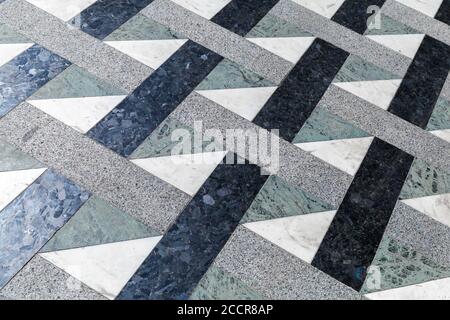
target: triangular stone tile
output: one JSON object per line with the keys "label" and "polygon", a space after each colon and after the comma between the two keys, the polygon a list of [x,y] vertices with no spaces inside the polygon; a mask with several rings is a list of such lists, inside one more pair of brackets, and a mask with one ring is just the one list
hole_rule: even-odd
{"label": "triangular stone tile", "polygon": [[168,27],[157,22],[141,14],[137,14],[125,23],[104,39],[104,41],[119,41],[142,40],[156,40],[173,39],[184,38],[176,32],[172,30]]}
{"label": "triangular stone tile", "polygon": [[63,1],[59,0],[26,0],[26,1],[53,15],[64,21],[67,21],[79,14],[82,11],[97,1],[98,0],[67,0]]}
{"label": "triangular stone tile", "polygon": [[121,102],[126,96],[102,96],[100,97],[68,98],[60,99],[38,100],[29,100],[28,102],[48,114],[82,133],[86,133],[100,121],[105,116]]}
{"label": "triangular stone tile", "polygon": [[229,110],[237,114],[250,121],[252,121],[278,87],[261,87],[259,88],[248,88],[232,89],[210,90],[201,90],[196,92],[203,96],[219,104]]}
{"label": "triangular stone tile", "polygon": [[86,247],[45,253],[41,253],[40,256],[47,260],[93,289],[110,299],[114,299],[120,292],[125,285],[159,241],[161,236],[148,238],[125,241]]}
{"label": "triangular stone tile", "polygon": [[242,224],[252,222],[268,220],[272,219],[311,213],[327,211],[335,209],[332,205],[328,204],[298,187],[290,184],[276,176],[270,176],[256,197],[240,222]]}
{"label": "triangular stone tile", "polygon": [[71,65],[52,80],[45,85],[29,98],[29,100],[48,99],[78,98],[85,97],[114,96],[124,95],[127,93],[120,89],[119,89],[104,81],[94,76],[87,71],[75,65]]}
{"label": "triangular stone tile", "polygon": [[314,110],[301,129],[292,142],[293,144],[300,143],[322,141],[367,137],[371,135],[351,124],[339,117],[326,111],[324,107],[318,106]]}
{"label": "triangular stone tile", "polygon": [[50,240],[40,251],[43,252],[56,251],[123,241],[158,236],[157,232],[153,231],[124,212],[110,205],[106,202],[94,196],[92,196],[78,211]]}
{"label": "triangular stone tile", "polygon": [[385,110],[387,110],[399,87],[401,83],[401,80],[377,80],[375,81],[359,81],[339,83],[333,83],[337,86],[379,107]]}
{"label": "triangular stone tile", "polygon": [[211,19],[232,0],[213,0],[215,1],[207,0],[171,0],[181,6],[207,19]]}
{"label": "triangular stone tile", "polygon": [[412,8],[422,13],[431,17],[434,17],[438,11],[443,1],[444,0],[395,0],[398,2],[404,5]]}
{"label": "triangular stone tile", "polygon": [[43,168],[43,165],[33,158],[21,151],[16,148],[10,144],[0,140],[0,172],[7,171],[22,170]]}
{"label": "triangular stone tile", "polygon": [[314,36],[310,33],[301,29],[297,26],[269,13],[264,18],[260,20],[256,26],[245,36],[251,38],[269,38],[292,37],[310,37]]}
{"label": "triangular stone tile", "polygon": [[206,180],[211,174],[217,166],[223,159],[226,153],[224,150],[220,152],[202,153],[187,155],[176,155],[164,157],[160,157],[141,159],[134,159],[132,162],[161,179],[171,184],[190,195],[194,196]]}
{"label": "triangular stone tile", "polygon": [[25,51],[29,48],[33,46],[33,43],[17,43],[15,44],[0,44],[0,67],[5,64],[7,63]]}
{"label": "triangular stone tile", "polygon": [[445,129],[447,130],[440,130],[430,131],[430,133],[450,143],[450,129]]}
{"label": "triangular stone tile", "polygon": [[273,53],[294,64],[296,64],[301,57],[308,49],[314,40],[314,37],[287,37],[283,38],[248,38],[249,41],[256,44],[261,47]]}
{"label": "triangular stone tile", "polygon": [[413,59],[421,44],[424,38],[424,34],[407,34],[405,35],[368,35],[367,37],[376,42],[388,48],[398,52],[412,59]]}
{"label": "triangular stone tile", "polygon": [[244,224],[244,226],[306,262],[311,263],[335,215],[336,211],[322,212],[263,221],[255,222]]}
{"label": "triangular stone tile", "polygon": [[446,279],[441,279],[418,284],[382,291],[375,292],[365,295],[368,298],[372,300],[450,300],[450,278],[444,278]]}
{"label": "triangular stone tile", "polygon": [[413,208],[418,211],[423,213],[432,218],[450,227],[450,193],[446,193],[448,194],[443,194],[411,199],[402,200],[402,202]]}
{"label": "triangular stone tile", "polygon": [[434,109],[427,126],[427,130],[432,131],[450,129],[450,102],[444,98],[440,97],[435,105]]}
{"label": "triangular stone tile", "polygon": [[365,137],[363,138],[358,138],[337,140],[313,142],[294,144],[303,150],[308,152],[322,160],[351,175],[355,175],[367,152],[374,137]]}
{"label": "triangular stone tile", "polygon": [[308,9],[317,13],[327,18],[332,18],[333,16],[338,10],[345,1],[346,0],[291,0],[303,6]]}
{"label": "triangular stone tile", "polygon": [[412,165],[400,194],[400,200],[418,198],[440,194],[450,193],[450,173],[445,170],[438,167],[434,167],[419,159],[415,159]]}
{"label": "triangular stone tile", "polygon": [[381,14],[381,21],[380,28],[367,29],[364,35],[393,35],[398,34],[396,35],[407,34],[419,34],[420,32],[411,27],[401,23],[398,21],[393,19],[388,16]]}
{"label": "triangular stone tile", "polygon": [[383,69],[371,63],[366,61],[358,56],[354,55],[350,55],[347,59],[342,67],[332,82],[341,82],[364,81],[383,80],[400,79],[401,77]]}
{"label": "triangular stone tile", "polygon": [[158,68],[173,54],[188,40],[182,39],[173,39],[169,40],[148,40],[126,41],[106,41],[107,44],[154,69]]}
{"label": "triangular stone tile", "polygon": [[402,287],[442,278],[450,277],[450,268],[441,266],[414,249],[386,236],[384,236],[379,246],[370,268],[369,268],[361,293],[366,293]]}
{"label": "triangular stone tile", "polygon": [[0,172],[0,211],[2,210],[19,195],[40,176],[43,174],[46,169],[44,167],[39,169],[20,170],[14,171],[10,171]]}
{"label": "triangular stone tile", "polygon": [[196,89],[199,90],[211,90],[226,89],[241,88],[264,87],[276,86],[274,83],[251,71],[243,67],[238,64],[227,59],[225,59],[219,63],[199,85]]}

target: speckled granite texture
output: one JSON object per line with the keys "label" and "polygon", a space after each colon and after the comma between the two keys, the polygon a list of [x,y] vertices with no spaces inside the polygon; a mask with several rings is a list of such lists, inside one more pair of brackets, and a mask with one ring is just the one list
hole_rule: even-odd
{"label": "speckled granite texture", "polygon": [[174,300],[357,299],[450,299],[450,0],[59,0],[0,0],[0,299],[163,299]]}

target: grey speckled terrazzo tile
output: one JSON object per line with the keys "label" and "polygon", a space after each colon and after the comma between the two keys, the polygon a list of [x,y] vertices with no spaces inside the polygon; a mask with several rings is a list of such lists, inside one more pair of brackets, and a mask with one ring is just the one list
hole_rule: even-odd
{"label": "grey speckled terrazzo tile", "polygon": [[243,88],[276,86],[273,82],[265,79],[261,76],[227,59],[225,59],[219,63],[215,69],[200,83],[196,90],[209,90],[222,89]]}
{"label": "grey speckled terrazzo tile", "polygon": [[0,23],[0,44],[17,43],[28,43],[33,42],[24,36],[16,32],[10,28],[6,25]]}
{"label": "grey speckled terrazzo tile", "polygon": [[428,258],[427,256],[400,242],[389,238],[390,237],[384,237],[380,244],[369,271],[364,284],[360,292],[365,294],[376,291],[384,290],[411,285],[447,277],[450,277],[450,267],[443,267]]}
{"label": "grey speckled terrazzo tile", "polygon": [[295,186],[290,185],[282,179],[276,176],[270,176],[249,208],[240,222],[241,224],[284,217],[331,210],[335,208]]}
{"label": "grey speckled terrazzo tile", "polygon": [[176,4],[169,0],[156,0],[140,12],[158,22],[166,25],[172,29],[185,35],[192,40],[219,54],[224,57],[236,62],[276,83],[280,82],[292,67],[292,64],[252,43],[234,33],[223,28]]}
{"label": "grey speckled terrazzo tile", "polygon": [[166,229],[181,210],[189,201],[191,197],[159,179],[90,139],[54,119],[27,103],[22,103],[0,121],[0,138],[18,147],[46,165],[54,168],[73,181],[85,187],[95,194],[158,232],[162,232]]}
{"label": "grey speckled terrazzo tile", "polygon": [[0,292],[0,298],[19,300],[106,300],[106,298],[88,287],[76,279],[67,274],[36,254],[28,263]]}
{"label": "grey speckled terrazzo tile", "polygon": [[400,199],[408,199],[447,193],[450,193],[450,172],[432,166],[421,160],[416,159],[413,163],[400,195]]}
{"label": "grey speckled terrazzo tile", "polygon": [[236,230],[232,237],[216,259],[213,265],[222,269],[263,295],[270,299],[302,300],[319,299],[364,299],[359,293],[332,278],[260,237],[241,225]]}
{"label": "grey speckled terrazzo tile", "polygon": [[250,288],[239,280],[233,277],[226,272],[219,268],[214,266],[211,266],[191,295],[189,300],[264,300],[265,298],[263,295]]}
{"label": "grey speckled terrazzo tile", "polygon": [[312,34],[299,28],[299,27],[268,13],[246,36],[248,38],[271,37],[303,37],[312,36]]}
{"label": "grey speckled terrazzo tile", "polygon": [[297,135],[291,143],[299,143],[331,140],[340,139],[353,138],[368,137],[370,135],[357,127],[328,112],[322,107],[318,106],[314,110]]}
{"label": "grey speckled terrazzo tile", "polygon": [[60,229],[41,250],[40,252],[45,252],[69,249],[129,240],[155,236],[160,234],[153,231],[137,221],[130,216],[105,202],[94,196],[87,201],[69,221],[69,222]]}
{"label": "grey speckled terrazzo tile", "polygon": [[132,18],[113,32],[109,36],[104,39],[104,41],[148,40],[178,39],[184,37],[173,31],[168,27],[161,24],[147,17],[140,14],[137,14]]}
{"label": "grey speckled terrazzo tile", "polygon": [[13,29],[59,55],[84,68],[94,75],[107,81],[127,91],[131,91],[139,85],[143,80],[149,76],[152,71],[150,68],[81,31],[63,22],[57,18],[36,7],[24,0],[16,0],[14,1],[7,1],[1,4],[0,15],[0,23],[6,24]]}
{"label": "grey speckled terrazzo tile", "polygon": [[44,166],[43,164],[26,154],[10,144],[4,141],[0,140],[0,172],[5,171],[21,170],[30,169],[43,168]]}
{"label": "grey speckled terrazzo tile", "polygon": [[57,99],[66,98],[89,97],[102,96],[123,95],[127,93],[124,90],[116,88],[110,84],[94,76],[85,70],[75,65],[72,65],[65,70],[31,96],[28,100],[43,99]]}

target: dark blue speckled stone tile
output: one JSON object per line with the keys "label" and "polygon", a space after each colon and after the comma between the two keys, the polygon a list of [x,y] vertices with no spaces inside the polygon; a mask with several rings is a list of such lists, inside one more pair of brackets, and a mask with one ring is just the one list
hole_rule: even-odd
{"label": "dark blue speckled stone tile", "polygon": [[211,19],[211,21],[239,35],[243,36],[247,34],[276,4],[280,0],[233,0]]}
{"label": "dark blue speckled stone tile", "polygon": [[198,85],[217,65],[223,58],[217,54],[192,41],[188,41],[159,68],[154,72],[129,96],[123,101],[109,114],[88,132],[88,136],[123,156],[129,156]]}
{"label": "dark blue speckled stone tile", "polygon": [[345,51],[321,39],[316,39],[280,85],[252,122],[266,129],[278,129],[281,137],[290,142],[293,140],[318,103],[345,62],[349,54]]}
{"label": "dark blue speckled stone tile", "polygon": [[80,15],[72,19],[71,23],[80,27],[81,30],[97,38],[102,40],[127,21],[137,14],[141,10],[154,1],[152,0],[99,0],[80,13]]}
{"label": "dark blue speckled stone tile", "polygon": [[30,48],[6,64],[0,67],[0,117],[4,115],[35,92],[41,87],[68,67],[71,63],[63,58],[38,45],[35,45]]}
{"label": "dark blue speckled stone tile", "polygon": [[188,299],[191,294],[217,255],[221,250],[237,226],[242,217],[249,207],[268,177],[262,175],[258,166],[250,164],[220,164],[204,184],[196,195],[181,213],[162,239],[127,284],[119,295],[117,299]]}
{"label": "dark blue speckled stone tile", "polygon": [[89,197],[89,193],[53,171],[48,170],[40,177],[18,197],[4,209],[0,213],[0,288],[4,286],[25,264],[53,235],[59,229],[71,218]]}
{"label": "dark blue speckled stone tile", "polygon": [[439,10],[435,16],[435,20],[436,19],[449,25],[450,25],[450,0],[444,0]]}
{"label": "dark blue speckled stone tile", "polygon": [[367,21],[371,14],[367,12],[368,7],[374,5],[380,8],[382,7],[386,0],[346,0],[339,9],[334,15],[331,20],[344,26],[360,34],[362,34],[366,31],[367,27]]}

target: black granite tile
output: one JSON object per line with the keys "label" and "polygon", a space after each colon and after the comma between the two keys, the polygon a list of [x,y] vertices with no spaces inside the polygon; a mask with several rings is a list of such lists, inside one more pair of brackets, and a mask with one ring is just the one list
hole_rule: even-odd
{"label": "black granite tile", "polygon": [[154,0],[98,0],[83,11],[76,17],[71,20],[71,23],[90,35],[102,40],[111,33],[127,21],[152,2]]}
{"label": "black granite tile", "polygon": [[22,53],[6,64],[0,67],[0,118],[7,113],[30,96],[45,84],[72,64],[63,58],[38,45],[35,45]]}
{"label": "black granite tile", "polygon": [[280,85],[252,122],[266,129],[279,129],[281,137],[288,141],[292,141],[322,97],[349,55],[347,52],[321,39],[316,39]]}
{"label": "black granite tile", "polygon": [[379,139],[375,138],[351,185],[312,262],[314,266],[356,290],[360,290],[366,275],[366,269],[370,266],[396,203],[414,157]]}
{"label": "black granite tile", "polygon": [[450,70],[450,46],[426,35],[399,88],[394,99],[389,107],[388,111],[424,129],[428,123],[439,96]]}
{"label": "black granite tile", "polygon": [[439,9],[436,15],[435,14],[435,19],[450,25],[450,0],[444,0]]}
{"label": "black granite tile", "polygon": [[239,35],[244,36],[272,9],[279,0],[233,0],[224,7],[224,8],[211,19],[211,21]]}
{"label": "black granite tile", "polygon": [[331,20],[344,26],[360,34],[362,34],[366,31],[367,27],[367,22],[372,13],[367,13],[369,6],[377,6],[380,8],[382,7],[386,0],[346,0],[339,9],[334,15]]}
{"label": "black granite tile", "polygon": [[90,196],[88,192],[51,170],[47,170],[44,174],[39,177],[36,181],[4,209],[0,213],[0,288],[4,286],[41,248],[52,236],[60,228],[72,217]]}
{"label": "black granite tile", "polygon": [[219,164],[218,166],[184,210],[180,214],[174,223],[127,284],[116,299],[188,299],[190,295],[217,255],[221,250],[239,223],[240,220],[249,207],[266,180],[268,176],[262,176],[258,165],[248,164]]}
{"label": "black granite tile", "polygon": [[86,134],[90,137],[123,156],[129,156],[151,133],[196,87],[217,65],[223,58],[217,54],[192,41],[188,41],[160,67],[155,71],[130,95]]}

